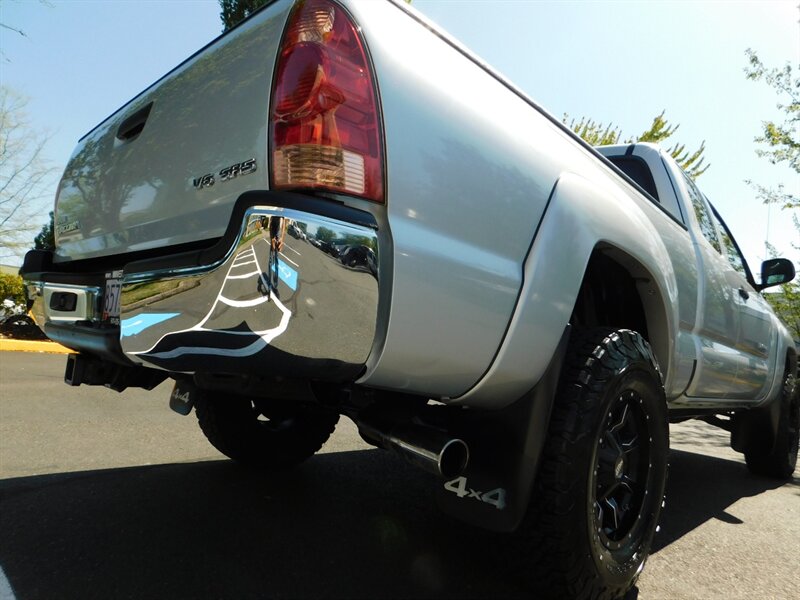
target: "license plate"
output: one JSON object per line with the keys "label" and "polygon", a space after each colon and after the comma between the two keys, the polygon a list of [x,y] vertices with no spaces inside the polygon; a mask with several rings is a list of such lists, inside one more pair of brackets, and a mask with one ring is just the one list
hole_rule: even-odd
{"label": "license plate", "polygon": [[106,282],[102,318],[103,321],[108,321],[115,324],[119,324],[120,308],[120,296],[122,279],[122,271],[115,271],[106,274]]}

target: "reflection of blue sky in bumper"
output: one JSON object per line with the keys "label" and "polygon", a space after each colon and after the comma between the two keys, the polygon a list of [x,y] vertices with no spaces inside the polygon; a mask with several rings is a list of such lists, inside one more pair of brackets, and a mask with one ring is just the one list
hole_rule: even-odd
{"label": "reflection of blue sky in bumper", "polygon": [[122,337],[135,335],[152,326],[177,316],[180,313],[149,313],[139,315],[125,319],[121,323],[121,335]]}
{"label": "reflection of blue sky in bumper", "polygon": [[294,291],[297,289],[298,273],[283,261],[278,258],[278,274],[280,279]]}

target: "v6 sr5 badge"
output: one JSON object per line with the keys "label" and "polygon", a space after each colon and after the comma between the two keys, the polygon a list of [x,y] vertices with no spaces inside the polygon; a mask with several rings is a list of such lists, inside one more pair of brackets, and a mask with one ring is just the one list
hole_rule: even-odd
{"label": "v6 sr5 badge", "polygon": [[237,177],[251,174],[257,170],[257,163],[255,157],[247,160],[221,169],[216,175],[212,172],[192,179],[193,187],[199,190],[205,188],[211,187],[216,184],[217,179],[222,182],[229,181]]}

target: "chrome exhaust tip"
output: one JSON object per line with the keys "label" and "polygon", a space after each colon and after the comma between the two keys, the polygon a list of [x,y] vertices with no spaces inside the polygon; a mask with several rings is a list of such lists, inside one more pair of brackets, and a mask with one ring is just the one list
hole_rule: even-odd
{"label": "chrome exhaust tip", "polygon": [[445,432],[420,424],[411,424],[398,426],[386,431],[371,423],[361,420],[356,420],[363,437],[374,442],[378,446],[395,452],[408,462],[438,476],[448,479],[456,477],[463,473],[469,463],[469,448],[466,442],[461,439],[452,437]]}
{"label": "chrome exhaust tip", "polygon": [[438,474],[444,478],[449,479],[460,476],[465,470],[469,461],[469,449],[467,443],[458,438],[453,438],[448,441],[442,449],[439,455],[437,467]]}

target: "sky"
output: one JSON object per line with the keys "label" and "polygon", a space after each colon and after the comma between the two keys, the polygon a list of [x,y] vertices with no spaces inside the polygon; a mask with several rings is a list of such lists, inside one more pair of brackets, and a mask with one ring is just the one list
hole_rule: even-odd
{"label": "sky", "polygon": [[[800,178],[786,167],[775,166],[756,156],[754,139],[764,119],[780,119],[776,94],[765,84],[745,79],[746,49],[753,48],[767,66],[800,65],[800,14],[796,1],[638,1],[414,0],[413,6],[460,41],[554,115],[587,116],[604,123],[614,122],[627,137],[643,132],[662,109],[671,123],[681,125],[673,138],[693,150],[705,141],[705,156],[711,167],[697,182],[727,222],[754,271],[765,256],[765,237],[800,267],[800,253],[790,247],[798,241],[789,212],[760,204],[745,179],[769,186],[781,183],[800,196]],[[25,31],[25,37],[0,27],[0,82],[29,97],[28,114],[34,128],[51,135],[45,153],[60,174],[79,138],[155,80],[222,32],[217,0],[49,0],[0,0],[0,23]],[[43,204],[44,217],[53,202]],[[58,177],[52,183],[54,197]]]}

